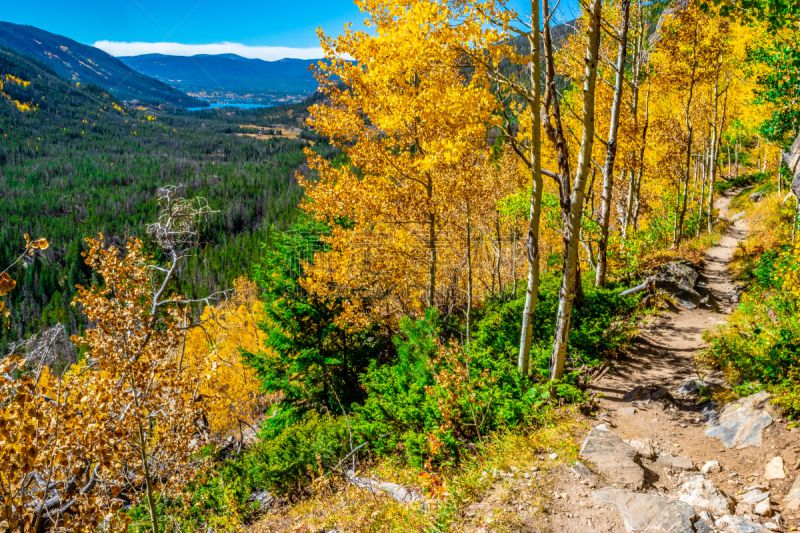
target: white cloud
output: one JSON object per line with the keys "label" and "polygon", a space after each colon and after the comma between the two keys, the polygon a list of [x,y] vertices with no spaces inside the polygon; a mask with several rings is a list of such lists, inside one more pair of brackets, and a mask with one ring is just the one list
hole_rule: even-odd
{"label": "white cloud", "polygon": [[247,58],[255,58],[270,61],[287,58],[306,59],[319,59],[325,57],[322,48],[301,48],[258,46],[249,46],[238,43],[224,42],[220,43],[196,45],[165,42],[148,43],[144,42],[118,42],[102,40],[94,43],[94,46],[114,56],[131,56],[156,53],[165,55],[182,56],[191,56],[201,54],[215,55],[228,53],[237,55]]}

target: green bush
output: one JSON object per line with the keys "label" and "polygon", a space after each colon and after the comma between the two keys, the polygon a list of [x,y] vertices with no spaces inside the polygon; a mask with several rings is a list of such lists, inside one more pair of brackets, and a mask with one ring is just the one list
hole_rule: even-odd
{"label": "green bush", "polygon": [[372,449],[380,455],[401,454],[411,465],[420,466],[427,460],[458,461],[465,446],[480,440],[493,430],[535,420],[542,415],[542,406],[547,398],[529,379],[520,375],[509,358],[485,348],[473,348],[438,342],[437,314],[429,312],[424,320],[401,320],[401,334],[394,339],[398,354],[397,363],[381,366],[373,362],[362,381],[368,396],[365,404],[356,408],[357,431],[361,437],[371,442]]}

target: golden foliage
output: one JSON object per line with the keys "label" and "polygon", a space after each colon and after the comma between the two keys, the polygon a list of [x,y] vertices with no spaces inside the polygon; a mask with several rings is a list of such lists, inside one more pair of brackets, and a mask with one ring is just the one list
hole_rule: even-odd
{"label": "golden foliage", "polygon": [[224,435],[241,429],[241,422],[254,427],[258,415],[263,409],[267,400],[259,391],[259,383],[250,368],[243,365],[241,350],[253,352],[265,349],[259,335],[259,325],[264,318],[263,302],[259,302],[256,285],[244,276],[233,281],[235,290],[232,298],[217,306],[207,306],[201,317],[203,327],[193,328],[186,334],[185,363],[196,374],[200,384],[198,394],[203,397],[206,416],[211,430]]}

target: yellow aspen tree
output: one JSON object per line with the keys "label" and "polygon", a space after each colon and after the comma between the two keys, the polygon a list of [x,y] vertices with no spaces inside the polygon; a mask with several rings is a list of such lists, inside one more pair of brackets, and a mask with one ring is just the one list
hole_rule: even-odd
{"label": "yellow aspen tree", "polygon": [[315,266],[315,276],[338,290],[346,290],[352,301],[371,302],[386,315],[400,313],[419,315],[424,307],[437,305],[438,280],[443,254],[447,255],[450,221],[457,209],[451,200],[459,196],[459,162],[477,148],[485,149],[486,126],[493,121],[495,98],[483,80],[468,77],[467,64],[446,44],[462,38],[461,29],[450,24],[454,14],[437,2],[422,0],[391,2],[384,0],[365,0],[357,4],[370,15],[367,24],[373,33],[348,30],[336,40],[321,36],[328,63],[321,63],[318,72],[321,88],[330,102],[311,107],[309,124],[346,154],[346,163],[337,166],[308,151],[309,164],[320,176],[312,182],[299,178],[307,191],[303,208],[332,227],[323,267]]}

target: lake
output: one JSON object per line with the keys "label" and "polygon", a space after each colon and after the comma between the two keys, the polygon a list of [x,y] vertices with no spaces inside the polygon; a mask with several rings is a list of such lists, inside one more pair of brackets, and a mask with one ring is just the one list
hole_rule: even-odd
{"label": "lake", "polygon": [[226,107],[242,109],[252,109],[261,108],[272,107],[272,105],[263,104],[241,103],[211,103],[209,107],[193,107],[185,108],[189,111],[196,111],[207,110]]}

